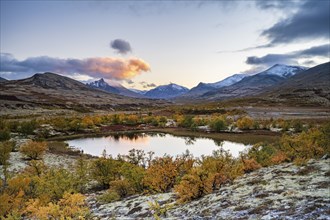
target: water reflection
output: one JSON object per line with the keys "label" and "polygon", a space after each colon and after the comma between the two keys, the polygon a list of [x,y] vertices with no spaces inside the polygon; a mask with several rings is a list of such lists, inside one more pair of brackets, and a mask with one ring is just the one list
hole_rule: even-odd
{"label": "water reflection", "polygon": [[165,155],[176,156],[184,154],[188,156],[192,154],[195,157],[199,157],[202,155],[212,155],[213,151],[218,150],[220,146],[222,149],[230,152],[233,156],[237,157],[241,151],[245,150],[250,145],[224,140],[215,140],[207,138],[185,137],[178,137],[163,133],[130,133],[126,134],[117,134],[105,137],[85,138],[66,141],[69,145],[82,150],[86,153],[96,156],[100,156],[105,149],[106,153],[115,157],[118,155],[128,155],[132,149],[136,149],[135,154],[139,150],[146,152],[150,151],[155,152],[155,156],[163,156]]}

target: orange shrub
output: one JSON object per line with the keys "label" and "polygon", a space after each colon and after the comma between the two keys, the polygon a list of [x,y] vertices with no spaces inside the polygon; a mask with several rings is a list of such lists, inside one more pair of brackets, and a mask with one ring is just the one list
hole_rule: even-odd
{"label": "orange shrub", "polygon": [[173,161],[172,157],[167,156],[162,158],[157,158],[152,161],[151,165],[146,171],[146,173],[144,177],[144,182],[145,186],[149,188],[151,191],[160,192],[166,192],[172,188],[175,183],[176,178],[178,174],[177,167],[175,161]]}

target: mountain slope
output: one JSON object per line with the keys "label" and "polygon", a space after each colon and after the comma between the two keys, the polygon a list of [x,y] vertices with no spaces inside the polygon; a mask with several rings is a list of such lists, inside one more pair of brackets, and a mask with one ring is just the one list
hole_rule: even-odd
{"label": "mountain slope", "polygon": [[119,84],[117,84],[109,85],[107,82],[106,83],[102,77],[101,79],[90,83],[87,83],[86,85],[93,88],[100,89],[106,91],[110,93],[117,94],[125,96],[132,97],[143,98],[143,96],[128,89]]}
{"label": "mountain slope", "polygon": [[221,100],[230,98],[234,98],[254,95],[262,93],[266,89],[272,86],[279,84],[284,81],[288,78],[305,70],[305,68],[303,67],[292,66],[280,65],[277,64],[266,70],[253,76],[249,76],[244,78],[240,81],[230,86],[228,86],[215,90],[203,94],[200,98],[210,100]]}
{"label": "mountain slope", "polygon": [[9,81],[7,79],[0,77],[0,82],[2,82]]}
{"label": "mountain slope", "polygon": [[[92,88],[82,83],[67,77],[52,73],[46,73],[42,74],[36,74],[29,78],[20,80],[13,80],[1,83],[0,86],[0,108],[11,108],[15,109],[20,108],[50,107],[55,108],[77,109],[81,108],[96,109],[131,108],[134,108],[142,105],[146,105],[148,106],[153,105],[151,101],[144,99],[131,98],[113,94],[97,89]],[[157,105],[157,102],[152,102],[156,105]]]}
{"label": "mountain slope", "polygon": [[145,96],[149,98],[158,99],[167,99],[176,97],[186,93],[190,90],[189,89],[185,87],[172,83],[171,84],[159,86],[146,92]]}
{"label": "mountain slope", "polygon": [[311,68],[290,78],[282,83],[278,85],[271,88],[260,96],[278,102],[289,102],[293,103],[311,105],[309,104],[323,105],[330,106],[330,62],[329,62]]}
{"label": "mountain slope", "polygon": [[200,96],[207,92],[221,88],[227,86],[229,86],[240,81],[247,76],[249,76],[246,74],[235,74],[233,75],[228,77],[221,81],[213,83],[200,83],[195,87],[194,87],[187,92],[186,94],[182,95],[183,99],[185,97],[193,97]]}

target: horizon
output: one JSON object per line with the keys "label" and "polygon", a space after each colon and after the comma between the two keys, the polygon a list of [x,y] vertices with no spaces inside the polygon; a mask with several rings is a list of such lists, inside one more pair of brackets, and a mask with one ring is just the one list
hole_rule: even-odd
{"label": "horizon", "polygon": [[330,18],[329,7],[330,1],[315,1],[309,0],[293,1],[196,1],[192,2],[160,1],[145,1],[141,2],[129,1],[122,2],[112,1],[101,2],[89,1],[78,2],[72,1],[59,2],[51,1],[44,2],[36,1],[19,2],[11,1],[1,1],[0,37],[1,55],[0,76],[7,79],[27,78],[38,72],[54,72],[81,81],[93,81],[103,78],[107,81],[115,81],[129,89],[149,90],[160,85],[166,85],[173,82],[191,89],[200,82],[210,83],[220,81],[232,75],[240,73],[257,73],[267,69],[276,64],[312,67],[329,61]]}
{"label": "horizon", "polygon": [[[49,73],[58,75],[70,78],[71,79],[75,80],[84,84],[92,83],[97,81],[101,81],[101,80],[105,81],[108,85],[116,87],[117,86],[122,86],[132,91],[136,90],[137,91],[143,91],[143,92],[152,90],[153,89],[163,86],[167,86],[172,84],[184,87],[190,90],[195,87],[200,83],[206,83],[202,81],[190,88],[183,85],[178,84],[174,82],[170,82],[167,84],[158,85],[152,88],[147,89],[143,89],[129,88],[126,87],[116,81],[114,81],[108,80],[102,77],[87,81],[81,80],[76,79],[68,75],[63,74],[54,72],[38,72],[36,73],[35,73],[30,76],[24,78],[16,79],[14,80],[23,80],[27,78],[32,77],[37,74],[44,74]],[[253,76],[263,72],[268,71],[267,70],[279,65],[282,66],[293,66],[294,68],[294,65],[276,64],[273,65],[259,72],[246,74],[244,75]],[[239,74],[234,74],[229,76],[222,80],[215,82],[208,82],[211,83],[217,83],[235,75],[241,75]],[[309,67],[299,66],[297,66],[297,67],[307,68],[305,69],[307,70],[314,67],[316,66]],[[10,81],[10,79],[8,79],[1,77],[4,79]],[[321,65],[326,63],[322,63],[315,66]],[[240,73],[243,74],[245,73]]]}

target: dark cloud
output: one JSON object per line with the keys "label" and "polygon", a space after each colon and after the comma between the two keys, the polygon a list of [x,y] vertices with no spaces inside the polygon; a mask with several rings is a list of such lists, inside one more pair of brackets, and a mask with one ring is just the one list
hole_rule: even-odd
{"label": "dark cloud", "polygon": [[21,78],[36,72],[53,72],[67,75],[84,74],[96,78],[102,77],[108,79],[124,80],[129,79],[144,72],[150,71],[150,65],[141,59],[136,58],[124,59],[109,57],[95,57],[83,59],[68,59],[54,58],[46,56],[34,57],[28,58],[22,61],[17,60],[11,54],[5,53],[1,53],[0,73],[4,74],[18,75],[22,76]]}
{"label": "dark cloud", "polygon": [[132,49],[129,42],[126,41],[121,39],[116,39],[110,43],[110,47],[117,51],[118,53],[122,54],[126,54],[133,51],[132,50]]}
{"label": "dark cloud", "polygon": [[330,55],[330,44],[324,44],[326,45],[321,45],[302,50],[295,51],[285,54],[268,54],[264,56],[261,57],[253,56],[248,57],[246,61],[247,64],[252,65],[261,66],[259,65],[268,66],[273,65],[278,63],[285,64],[298,64],[298,59],[305,58],[310,59],[309,63],[315,62],[311,59],[317,57],[321,57],[328,58]]}
{"label": "dark cloud", "polygon": [[141,81],[140,83],[143,87],[144,88],[153,88],[157,86],[156,84],[152,83],[148,83],[144,81]]}
{"label": "dark cloud", "polygon": [[124,80],[129,84],[134,84],[134,81],[133,81],[129,79]]}
{"label": "dark cloud", "polygon": [[[330,35],[330,1],[326,0],[325,1],[319,0],[311,0],[303,2],[297,12],[285,19],[278,22],[274,25],[268,29],[264,30],[260,35],[266,37],[270,40],[270,44],[273,45],[286,43],[290,43],[294,41],[298,41],[318,39],[329,39]],[[268,1],[263,1],[265,2],[263,7],[266,7]],[[289,1],[284,1],[279,4],[286,3]]]}
{"label": "dark cloud", "polygon": [[282,9],[295,8],[303,2],[305,1],[301,0],[288,0],[290,1],[282,0],[260,0],[255,2],[257,7],[261,9]]}

